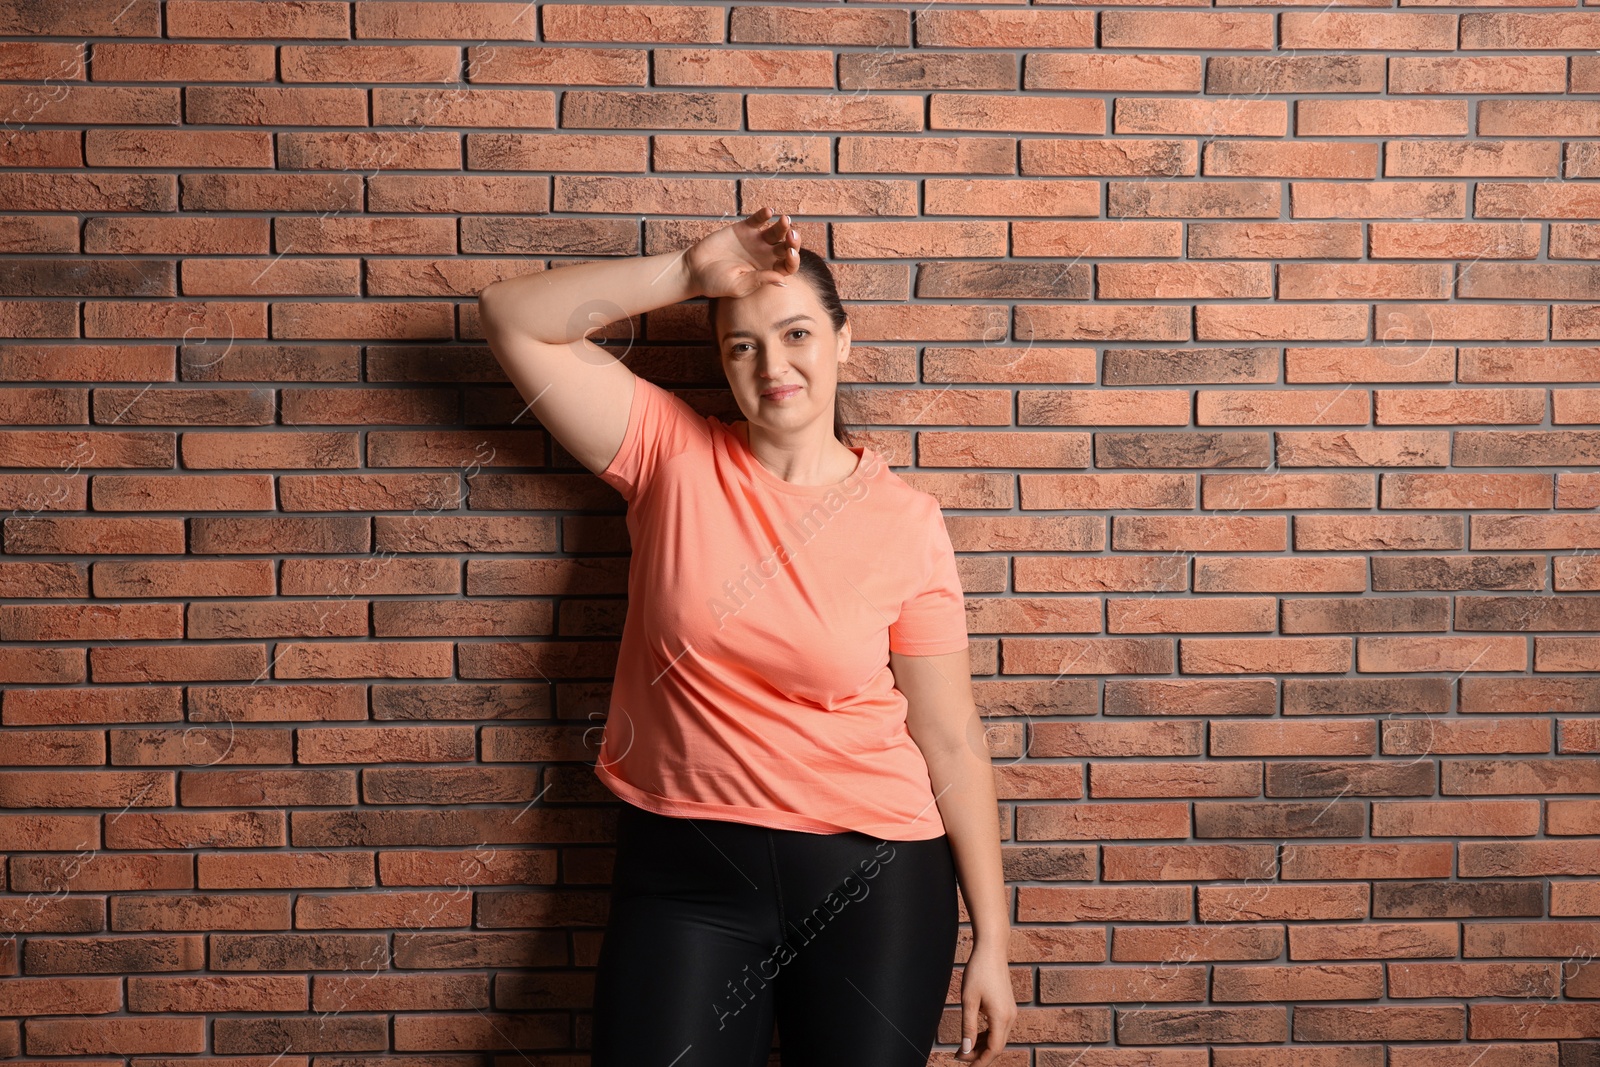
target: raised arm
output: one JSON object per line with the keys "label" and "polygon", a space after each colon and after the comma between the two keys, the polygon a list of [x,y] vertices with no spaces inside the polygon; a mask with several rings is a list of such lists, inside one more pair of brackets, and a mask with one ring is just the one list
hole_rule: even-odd
{"label": "raised arm", "polygon": [[790,234],[788,216],[775,217],[766,208],[708,235],[686,250],[647,256],[601,260],[523,275],[492,283],[479,294],[480,318],[489,347],[538,420],[580,463],[593,472],[605,470],[620,448],[626,431],[634,384],[634,373],[609,351],[587,339],[587,334],[614,321],[701,296],[743,296],[767,281],[792,273],[798,267],[798,238]]}
{"label": "raised arm", "polygon": [[615,354],[589,340],[586,334],[617,320],[694,297],[682,251],[651,256],[596,261],[518,276],[493,283],[479,294],[480,317],[487,344],[539,423],[584,466],[594,472],[604,470],[623,443],[634,386],[634,374]]}

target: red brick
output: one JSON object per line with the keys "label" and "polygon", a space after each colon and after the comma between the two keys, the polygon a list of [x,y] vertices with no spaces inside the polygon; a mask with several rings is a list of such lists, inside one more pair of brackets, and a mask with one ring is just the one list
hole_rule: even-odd
{"label": "red brick", "polygon": [[1200,558],[1195,562],[1194,592],[1364,592],[1367,586],[1367,560],[1363,557],[1277,558],[1249,557],[1219,558]]}
{"label": "red brick", "polygon": [[0,561],[0,598],[54,598],[87,596],[89,589],[89,564],[85,562],[45,562],[41,561],[13,562]]}
{"label": "red brick", "polygon": [[0,507],[15,512],[70,511],[83,510],[87,499],[88,476],[64,474],[0,474]]}
{"label": "red brick", "polygon": [[[1147,968],[1130,967],[1090,969],[1041,967],[1038,992],[1041,1003],[1093,1004],[1127,1000],[1141,1002],[1201,999],[1204,995],[1205,979],[1204,969],[1199,967],[1177,967],[1157,981]],[[1084,902],[1084,909],[1064,912],[1052,908],[1033,908],[1027,913],[1026,920],[1052,922],[1075,921],[1091,909],[1095,891],[1053,887],[1027,891],[1029,898],[1059,899],[1056,893],[1069,894],[1064,900]],[[1025,898],[1019,893],[1019,910]]]}
{"label": "red brick", "polygon": [[1219,222],[1197,221],[1188,224],[1189,233],[1188,256],[1192,259],[1217,258],[1239,259],[1328,258],[1356,259],[1362,255],[1363,244],[1360,224],[1349,222]]}
{"label": "red brick", "polygon": [[[1356,263],[1348,264],[1300,263],[1284,263],[1279,266],[1277,298],[1281,300],[1405,299],[1412,300],[1446,299],[1450,296],[1451,278],[1450,268],[1443,264]],[[1372,177],[1376,175],[1348,175],[1353,177]],[[1324,175],[1330,177],[1347,175]]]}
{"label": "red brick", "polygon": [[1281,138],[1288,130],[1288,104],[1284,101],[1169,101],[1152,98],[1121,98],[1116,103],[1114,133],[1195,134],[1202,136],[1257,136],[1261,138]]}
{"label": "red brick", "polygon": [[[1536,223],[1494,223],[1448,222],[1425,223],[1373,222],[1370,226],[1370,255],[1374,258],[1419,258],[1481,261],[1499,259],[1534,259],[1539,253],[1541,227]],[[1401,147],[1395,156],[1401,170],[1426,175],[1439,165],[1438,160],[1456,158],[1439,154],[1441,149],[1470,146],[1470,142],[1439,142],[1421,140],[1395,143]],[[1473,145],[1487,151],[1501,151],[1505,146],[1498,144]]]}
{"label": "red brick", "polygon": [[1390,672],[1456,671],[1519,671],[1528,669],[1528,639],[1520,637],[1463,637],[1363,637],[1358,639],[1358,666],[1361,671]]}
{"label": "red brick", "polygon": [[[891,131],[905,133],[923,129],[922,100],[913,96],[817,96],[800,93],[752,93],[746,105],[748,130],[794,130]],[[686,116],[673,126],[684,128],[732,130],[739,127],[739,96],[735,93],[717,93],[717,113],[708,121],[697,116],[706,110],[706,101],[685,98],[677,108]],[[622,100],[613,103],[619,115],[626,114]],[[662,123],[651,122],[631,127],[641,129]]]}
{"label": "red brick", "polygon": [[1545,393],[1540,389],[1467,389],[1456,387],[1449,389],[1376,390],[1377,423],[1381,425],[1410,424],[1475,424],[1540,423],[1545,416]]}
{"label": "red brick", "polygon": [[232,75],[243,81],[263,81],[272,78],[274,63],[273,48],[263,45],[223,44],[204,44],[177,42],[172,44],[108,43],[104,50],[102,77],[119,80],[175,81],[180,79],[213,80]]}
{"label": "red brick", "polygon": [[369,641],[360,643],[320,643],[314,644],[284,643],[279,645],[273,671],[276,678],[449,677],[454,664],[453,647],[450,642],[388,642]]}
{"label": "red brick", "polygon": [[[1178,222],[1058,221],[1018,220],[1012,224],[1013,254],[1021,256],[1043,256],[1082,257],[1102,255],[1142,255],[1173,257],[1181,255],[1183,226]],[[1139,75],[1148,78],[1150,69],[1148,65],[1140,64]],[[986,122],[989,111],[977,117]],[[936,95],[934,110],[939,111]]]}
{"label": "red brick", "polygon": [[1044,340],[1087,340],[1182,341],[1190,338],[1190,315],[1188,310],[1174,305],[1143,305],[1121,304],[1087,305],[1032,304],[1018,306],[1015,313],[1015,331],[1018,339],[1032,343]]}
{"label": "red brick", "polygon": [[1388,803],[1373,801],[1373,837],[1527,837],[1539,832],[1539,801],[1505,800],[1464,803],[1460,801]]}
{"label": "red brick", "polygon": [[1286,49],[1345,49],[1405,51],[1438,50],[1453,51],[1456,46],[1456,14],[1319,11],[1315,12],[1287,12],[1280,16],[1281,46]]}
{"label": "red brick", "polygon": [[1587,549],[1600,548],[1600,515],[1550,515],[1546,516],[1484,515],[1473,517],[1470,548],[1474,550],[1539,549]]}
{"label": "red brick", "polygon": [[1095,474],[1021,475],[1022,508],[1048,510],[1192,509],[1196,502],[1194,476],[1186,474]]}
{"label": "red brick", "polygon": [[1185,426],[1190,422],[1190,400],[1188,392],[1179,390],[1056,390],[1039,393],[1024,390],[1018,397],[1020,423],[1024,425],[1140,426],[1146,425]]}
{"label": "red brick", "polygon": [[1096,296],[1103,300],[1152,299],[1178,297],[1192,299],[1266,298],[1272,296],[1271,273],[1268,264],[1181,262],[1177,263],[1102,263],[1096,269]]}
{"label": "red brick", "polygon": [[1108,633],[1194,633],[1217,632],[1269,632],[1275,627],[1277,602],[1271,597],[1223,597],[1211,598],[1187,597],[1180,599],[1154,598],[1111,598],[1106,601]]}
{"label": "red brick", "polygon": [[385,0],[381,3],[356,3],[355,8],[355,33],[356,37],[413,38],[465,38],[469,40],[533,40],[539,25],[532,12],[521,8],[499,8],[471,3],[436,3],[411,0]]}
{"label": "red brick", "polygon": [[1587,347],[1537,346],[1531,347],[1497,346],[1488,348],[1464,347],[1460,350],[1460,381],[1468,383],[1570,382],[1600,382],[1600,348]]}
{"label": "red brick", "polygon": [[118,554],[179,554],[185,551],[183,519],[21,516],[6,519],[3,526],[5,550],[9,553],[38,553],[95,555]]}
{"label": "red brick", "polygon": [[94,509],[98,511],[251,511],[272,510],[274,506],[272,479],[270,474],[212,475],[181,473],[172,475],[97,475],[92,478],[91,493]]}
{"label": "red brick", "polygon": [[[1147,174],[1164,178],[1197,173],[1199,155],[1193,142],[1179,139],[1069,139],[1028,138],[1021,143],[1022,174]],[[1102,133],[1106,128],[1106,114],[1086,115],[1082,124],[1086,130],[1067,130],[1063,133]]]}
{"label": "red brick", "polygon": [[1216,756],[1282,756],[1286,755],[1349,756],[1367,756],[1376,754],[1377,732],[1376,723],[1302,722],[1227,722],[1212,724],[1210,754]]}
{"label": "red brick", "polygon": [[360,463],[357,433],[333,432],[272,432],[250,433],[201,432],[183,434],[182,447],[183,466],[190,469],[354,468]]}
{"label": "red brick", "polygon": [[[1140,54],[1100,53],[1086,54],[1052,53],[1029,53],[1023,85],[1030,90],[1074,90],[1095,93],[1198,93],[1202,87],[1203,57],[1180,54]],[[1005,98],[997,98],[998,107],[1005,105]],[[1035,101],[1029,101],[1029,110],[1034,110]]]}
{"label": "red brick", "polygon": [[179,639],[183,638],[182,606],[178,604],[97,604],[0,605],[0,641],[95,641]]}
{"label": "red brick", "polygon": [[1274,434],[1279,465],[1283,467],[1354,466],[1448,466],[1450,457],[1450,439],[1448,431],[1391,431],[1357,430],[1353,431],[1284,431]]}
{"label": "red brick", "polygon": [[176,444],[175,433],[159,431],[54,431],[39,430],[35,431],[0,431],[0,467],[47,467],[68,473],[87,468],[165,468],[173,466]]}
{"label": "red brick", "polygon": [[1454,957],[1460,934],[1457,923],[1376,923],[1318,923],[1314,926],[1290,926],[1290,960],[1390,960],[1402,957]]}
{"label": "red brick", "polygon": [[1107,12],[1110,17],[1102,16],[1101,45],[1108,48],[1150,48],[1154,49],[1191,48],[1270,49],[1273,41],[1272,17],[1256,13],[1218,12]]}
{"label": "red brick", "polygon": [[426,594],[459,594],[461,590],[461,564],[455,559],[403,559],[390,556],[375,556],[358,559],[286,559],[282,565],[282,594],[288,596],[364,596]]}
{"label": "red brick", "polygon": [[1283,923],[1260,923],[1256,925],[1207,930],[1201,926],[1125,926],[1115,931],[1111,960],[1184,961],[1228,960],[1276,960],[1283,952]]}
{"label": "red brick", "polygon": [[1436,94],[1466,92],[1499,93],[1543,92],[1563,92],[1566,88],[1565,57],[1544,57],[1522,56],[1517,64],[1496,63],[1495,57],[1481,56],[1419,57],[1399,56],[1390,63],[1389,92],[1394,93],[1417,93]]}
{"label": "red brick", "polygon": [[[1099,212],[1099,186],[1096,182],[1026,179],[929,179],[923,185],[923,212],[928,215],[959,215],[976,213],[981,205],[997,207],[1007,204],[1006,213],[1027,213],[1066,216],[1096,216]],[[813,211],[824,207],[840,214],[876,212],[884,214],[915,214],[915,196],[910,183],[884,183],[869,194],[849,186],[807,181]],[[758,178],[741,187],[746,198],[770,197],[775,189],[781,197],[784,181],[770,182]],[[918,281],[929,286],[930,296],[942,279],[959,277],[959,272],[931,264],[929,272]],[[814,69],[817,82],[828,84],[826,57],[824,67]],[[976,77],[988,79],[995,68],[988,69]],[[887,204],[881,198],[887,194],[892,198]]]}
{"label": "red brick", "polygon": [[1181,823],[1186,819],[1186,805],[1179,802],[1136,804],[1130,803],[1079,804],[1072,812],[1046,807],[1025,807],[1019,811],[1017,836],[1019,840],[1165,838],[1182,835]]}
{"label": "red brick", "polygon": [[[1464,187],[1460,184],[1419,181],[1396,182],[1324,181],[1291,181],[1290,186],[1291,215],[1295,218],[1463,218],[1465,213]],[[1304,105],[1329,102],[1304,101],[1298,109],[1302,135],[1318,127],[1318,119],[1323,112]],[[1380,122],[1383,116],[1381,106],[1370,109]],[[1400,102],[1365,101],[1375,105]]]}
{"label": "red brick", "polygon": [[367,436],[367,461],[373,467],[432,467],[473,468],[499,466],[542,467],[545,461],[544,434],[538,431],[493,431],[372,431]]}
{"label": "red brick", "polygon": [[1267,509],[1298,511],[1317,508],[1355,508],[1368,509],[1376,506],[1377,492],[1373,477],[1368,474],[1203,474],[1202,479],[1202,508],[1226,511]]}
{"label": "red brick", "polygon": [[[1360,136],[1377,136],[1381,138],[1413,138],[1417,136],[1467,136],[1467,101],[1387,101],[1383,99],[1350,99],[1350,101],[1294,101],[1294,131],[1304,138],[1356,138]],[[1478,134],[1494,133],[1479,124]]]}
{"label": "red brick", "polygon": [[89,650],[93,681],[119,683],[224,680],[250,681],[265,676],[268,662],[265,645],[252,644],[220,646],[183,645],[159,646],[119,646],[97,647]]}
{"label": "red brick", "polygon": [[0,648],[0,678],[4,678],[8,684],[70,684],[86,681],[84,649],[54,648]]}
{"label": "red brick", "polygon": [[1182,591],[1188,587],[1187,560],[1173,556],[1124,556],[1087,558],[1024,556],[1014,560],[1016,588],[1017,592],[1107,592]]}
{"label": "red brick", "polygon": [[172,37],[350,37],[350,5],[329,0],[312,0],[308,3],[254,3],[249,0],[172,0],[166,7],[166,33]]}
{"label": "red brick", "polygon": [[453,82],[461,76],[461,50],[452,45],[286,45],[278,51],[278,66],[285,82]]}
{"label": "red brick", "polygon": [[1344,673],[1351,668],[1352,638],[1281,638],[1181,638],[1180,643],[1181,666],[1184,674],[1225,674]]}
{"label": "red brick", "polygon": [[[1490,141],[1471,143],[1428,143],[1423,140],[1397,143],[1388,158],[1387,175],[1434,177],[1452,174],[1494,175],[1507,177],[1530,176],[1555,176],[1560,170],[1560,151],[1555,143]],[[1430,84],[1444,86],[1467,79],[1481,81],[1484,85],[1501,84],[1520,79],[1524,85],[1548,80],[1555,71],[1550,57],[1531,60],[1529,76],[1496,70],[1481,57],[1457,59],[1458,67],[1437,66],[1432,69],[1411,68],[1413,85]],[[1522,273],[1515,264],[1510,271],[1501,271],[1501,265],[1485,264],[1482,273],[1463,274],[1458,296],[1484,296],[1489,280]],[[1538,254],[1519,242],[1499,255],[1518,255],[1522,258],[1532,258]],[[1505,227],[1515,235],[1513,242],[1526,241],[1518,225]],[[1528,274],[1535,276],[1546,273],[1536,265]],[[1566,86],[1564,68],[1560,73],[1563,90]]]}
{"label": "red brick", "polygon": [[89,688],[59,689],[10,689],[4,696],[4,714],[7,725],[176,722],[183,719],[183,693],[181,687],[162,687],[142,686],[126,688],[96,686]]}
{"label": "red brick", "polygon": [[1302,966],[1215,966],[1211,983],[1211,999],[1220,1001],[1243,1000],[1372,1000],[1382,994],[1382,966],[1359,963],[1316,963]]}
{"label": "red brick", "polygon": [[1449,878],[1455,847],[1446,841],[1422,845],[1407,843],[1383,843],[1379,845],[1294,845],[1283,858],[1283,878],[1290,881],[1307,878]]}
{"label": "red brick", "polygon": [[[1377,176],[1378,167],[1377,145],[1366,143],[1310,142],[1277,143],[1251,139],[1209,141],[1204,148],[1204,171],[1207,176],[1360,178]],[[1264,86],[1305,86],[1305,91],[1316,92],[1312,82],[1327,84],[1326,74],[1338,79],[1344,69],[1354,76],[1349,83],[1381,81],[1381,66],[1364,57],[1303,57],[1293,65],[1279,65],[1270,59],[1265,63],[1246,57],[1219,57],[1218,62],[1208,64],[1207,89],[1208,93],[1253,92]],[[1274,89],[1270,91],[1296,91],[1291,89]]]}
{"label": "red brick", "polygon": [[388,473],[362,475],[348,474],[283,475],[279,479],[279,494],[284,511],[355,511],[438,510],[458,507],[461,500],[459,477],[454,474],[414,474]]}
{"label": "red brick", "polygon": [[[1478,182],[1478,187],[1471,210],[1479,219],[1534,218],[1561,219],[1592,218],[1600,196],[1583,186],[1547,186],[1538,182]],[[1526,129],[1524,133],[1537,133]]]}
{"label": "red brick", "polygon": [[[1001,41],[1011,42],[1006,47],[1023,47],[1028,40],[1052,41],[1055,47],[1091,47],[1093,39],[1093,21],[1087,12],[1069,11],[1028,13],[1019,17],[1019,13],[999,11],[954,11],[924,14],[925,25],[919,24],[919,34],[924,34],[923,43],[941,46],[976,46],[982,41],[991,46]],[[741,41],[737,24],[732,39]],[[898,43],[909,45],[909,39]],[[786,13],[793,17],[793,9]]]}
{"label": "red brick", "polygon": [[196,553],[234,553],[251,554],[274,553],[333,553],[366,551],[370,549],[370,518],[352,516],[328,518],[198,518],[190,520],[190,551]]}
{"label": "red brick", "polygon": [[201,640],[296,637],[327,637],[366,636],[368,632],[368,607],[365,601],[338,600],[250,602],[224,602],[214,601],[190,604],[187,610],[188,637]]}
{"label": "red brick", "polygon": [[1577,472],[1563,471],[1556,474],[1556,507],[1591,510],[1600,507],[1600,474],[1589,472]]}
{"label": "red brick", "polygon": [[[661,43],[717,43],[724,40],[724,23],[719,10],[707,7],[689,7],[658,13],[652,6],[630,5],[619,7],[615,22],[607,23],[612,14],[595,5],[576,4],[560,12],[545,13],[543,39],[551,41],[609,41]],[[389,11],[377,7],[357,16],[360,36],[387,37],[408,36],[415,31],[426,37],[444,36],[462,30],[455,14],[435,13],[431,22],[422,12]],[[510,12],[473,12],[476,23],[465,35],[505,39],[527,32]]]}
{"label": "red brick", "polygon": [[1552,422],[1557,425],[1570,424],[1593,424],[1600,423],[1600,389],[1554,389],[1552,393],[1553,409]]}
{"label": "red brick", "polygon": [[1113,517],[1112,548],[1119,551],[1227,552],[1249,551],[1282,551],[1287,549],[1287,519],[1282,516],[1122,516]]}
{"label": "red brick", "polygon": [[1514,48],[1520,50],[1567,48],[1600,48],[1600,31],[1590,13],[1495,13],[1466,13],[1461,20],[1461,45],[1462,49]]}
{"label": "red brick", "polygon": [[1299,551],[1347,551],[1444,550],[1465,548],[1466,534],[1464,517],[1457,515],[1384,515],[1372,516],[1350,515],[1297,515],[1294,524],[1294,548]]}
{"label": "red brick", "polygon": [[1090,638],[1076,639],[1008,638],[1003,641],[1002,673],[1017,673],[1063,675],[1142,674],[1166,674],[1172,671],[1174,663],[1172,640],[1163,638]]}
{"label": "red brick", "polygon": [[1459,509],[1546,509],[1554,506],[1554,491],[1550,474],[1506,474],[1478,473],[1471,474],[1382,474],[1383,504],[1385,508],[1442,510]]}
{"label": "red brick", "polygon": [[1362,341],[1367,339],[1370,314],[1365,306],[1341,304],[1304,304],[1280,305],[1258,304],[1200,304],[1195,306],[1195,337],[1200,340],[1297,341],[1332,340]]}
{"label": "red brick", "polygon": [[1588,637],[1540,637],[1535,638],[1534,670],[1538,671],[1567,672],[1591,672],[1600,671],[1600,638]]}
{"label": "red brick", "polygon": [[[1521,304],[1467,305],[1450,303],[1440,304],[1411,304],[1396,303],[1378,305],[1375,314],[1375,335],[1396,343],[1408,341],[1425,342],[1460,340],[1538,340],[1550,334],[1550,311],[1548,305]],[[1483,207],[1484,184],[1479,187],[1479,208]],[[1386,183],[1392,185],[1419,183]]]}
{"label": "red brick", "polygon": [[[1545,996],[1544,988],[1554,988],[1555,972],[1542,964],[1513,964],[1503,967],[1478,964],[1413,963],[1390,967],[1390,996],[1401,997],[1532,995]],[[1515,828],[1525,822],[1530,810],[1523,805],[1492,802],[1462,806],[1458,804],[1383,804],[1384,835],[1427,834],[1446,836],[1451,832],[1447,827],[1481,819],[1485,833],[1505,835],[1519,832]],[[1381,806],[1374,804],[1374,817]],[[1440,1018],[1439,1026],[1449,1025]],[[1333,1023],[1342,1028],[1344,1022]],[[1506,991],[1516,989],[1516,995]]]}
{"label": "red brick", "polygon": [[206,1022],[203,1016],[178,1018],[118,1018],[44,1019],[30,1020],[28,1026],[28,1050],[31,1055],[158,1054],[177,1054],[203,1052],[206,1046]]}
{"label": "red brick", "polygon": [[274,592],[273,564],[266,560],[214,561],[206,560],[175,560],[169,561],[96,561],[93,565],[93,586],[95,595],[105,597],[164,597],[269,596]]}
{"label": "red brick", "polygon": [[1197,395],[1197,425],[1218,425],[1367,425],[1370,421],[1370,405],[1368,391],[1359,389],[1327,390],[1303,389],[1299,390],[1277,390],[1231,391],[1201,390]]}
{"label": "red brick", "polygon": [[[1386,344],[1372,347],[1289,347],[1282,352],[1287,371],[1284,381],[1297,382],[1448,382],[1452,378],[1456,364],[1456,350],[1449,346]],[[1370,442],[1381,442],[1388,437],[1383,434],[1362,435]],[[1360,439],[1343,435],[1349,445],[1358,445]],[[1289,443],[1300,435],[1283,438],[1282,443]],[[1403,435],[1388,440],[1407,440]]]}
{"label": "red brick", "polygon": [[1309,1005],[1294,1009],[1294,1041],[1459,1041],[1466,1033],[1467,1005],[1408,1006],[1402,1005],[1338,1006]]}

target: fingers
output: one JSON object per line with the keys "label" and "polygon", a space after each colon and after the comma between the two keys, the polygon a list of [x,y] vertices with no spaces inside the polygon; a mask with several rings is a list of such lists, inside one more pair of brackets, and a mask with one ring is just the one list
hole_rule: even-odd
{"label": "fingers", "polygon": [[972,1067],[982,1067],[997,1057],[1006,1046],[1011,1022],[1004,1015],[990,1018],[990,1027],[983,1035],[984,1055]]}
{"label": "fingers", "polygon": [[800,269],[800,237],[790,215],[773,213],[769,207],[763,206],[743,220],[754,226],[765,241],[773,247],[775,272],[781,275],[794,274]]}
{"label": "fingers", "polygon": [[954,1058],[968,1063],[972,1067],[987,1067],[1005,1049],[1011,1023],[1010,1018],[1002,1014],[988,1017],[989,1029],[979,1032],[979,1006],[964,1003],[962,1018],[962,1042]]}
{"label": "fingers", "polygon": [[978,1005],[975,999],[963,1001],[962,1012],[962,1038],[957,1057],[966,1057],[972,1054],[978,1034]]}
{"label": "fingers", "polygon": [[763,206],[746,217],[745,221],[749,222],[765,232],[772,232],[768,224],[777,221],[782,222],[784,217],[773,212],[769,206]]}
{"label": "fingers", "polygon": [[779,244],[791,240],[798,246],[798,232],[793,227],[792,218],[786,214],[773,213],[771,208],[765,206],[750,215],[748,220],[757,225],[770,243]]}
{"label": "fingers", "polygon": [[781,235],[788,226],[787,218],[776,213],[769,207],[763,206],[747,216],[742,221],[754,227],[756,231],[770,243],[776,243],[780,238],[773,235]]}
{"label": "fingers", "polygon": [[998,1031],[992,1027],[981,1035],[981,1049],[982,1055],[975,1060],[971,1067],[985,1067],[998,1057],[1005,1047],[1006,1043],[1003,1031]]}
{"label": "fingers", "polygon": [[786,274],[796,272],[799,267],[799,236],[796,230],[786,227],[782,235],[768,238],[774,246],[774,269],[780,273]]}

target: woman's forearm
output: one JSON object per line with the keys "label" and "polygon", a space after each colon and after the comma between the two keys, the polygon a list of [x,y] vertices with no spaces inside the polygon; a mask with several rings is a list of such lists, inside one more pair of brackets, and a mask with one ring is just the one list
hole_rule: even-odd
{"label": "woman's forearm", "polygon": [[[514,332],[548,344],[566,344],[607,323],[664,307],[701,295],[693,290],[684,250],[654,255],[599,260],[516,276],[492,283],[479,294],[480,317],[497,332]],[[599,293],[605,307],[596,306]]]}
{"label": "woman's forearm", "polygon": [[996,796],[991,762],[964,743],[941,753],[926,754],[931,782],[952,849],[963,898],[972,921],[975,940],[1004,952],[1009,940],[1009,910],[1002,867]]}

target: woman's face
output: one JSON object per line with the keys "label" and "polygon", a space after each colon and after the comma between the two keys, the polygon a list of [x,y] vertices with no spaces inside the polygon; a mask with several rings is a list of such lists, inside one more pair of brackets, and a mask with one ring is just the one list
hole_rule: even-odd
{"label": "woman's face", "polygon": [[718,345],[722,366],[738,404],[750,422],[779,432],[796,430],[820,419],[832,433],[831,405],[836,394],[839,366],[848,357],[849,323],[836,332],[813,287],[798,275],[789,277],[787,286],[764,285],[746,297],[722,300],[718,309]]}

